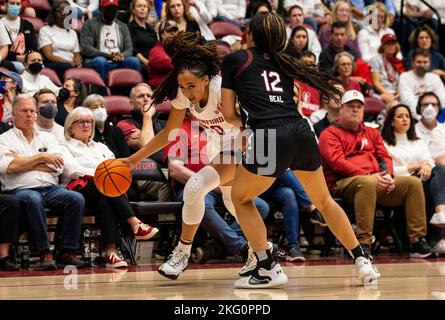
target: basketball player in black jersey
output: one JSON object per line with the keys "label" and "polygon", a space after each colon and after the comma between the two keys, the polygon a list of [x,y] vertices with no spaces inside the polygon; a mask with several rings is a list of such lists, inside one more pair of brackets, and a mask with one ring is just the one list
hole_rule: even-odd
{"label": "basketball player in black jersey", "polygon": [[[289,167],[295,173],[312,201],[322,212],[331,230],[347,249],[353,258],[361,280],[365,283],[378,279],[380,275],[363,251],[343,210],[331,197],[326,184],[321,165],[322,161],[314,134],[310,129],[308,122],[298,113],[294,100],[294,79],[307,83],[318,90],[322,95],[332,98],[338,93],[333,85],[333,79],[329,76],[301,63],[282,52],[286,44],[286,31],[284,21],[275,13],[256,14],[250,23],[247,37],[249,49],[232,53],[225,57],[222,66],[222,107],[225,120],[246,128],[247,145],[242,165],[238,166],[233,183],[232,196],[239,222],[258,260],[257,266],[250,277],[240,279],[234,283],[237,288],[266,288],[284,285],[288,280],[279,264],[274,262],[267,244],[267,235],[264,223],[252,202],[254,198],[269,188],[277,177]],[[241,116],[235,109],[236,98],[241,106]],[[264,157],[267,153],[268,161],[264,163]]]}

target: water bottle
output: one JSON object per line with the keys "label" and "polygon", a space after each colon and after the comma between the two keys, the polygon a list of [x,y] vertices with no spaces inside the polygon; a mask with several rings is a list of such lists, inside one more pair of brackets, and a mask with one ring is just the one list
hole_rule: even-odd
{"label": "water bottle", "polygon": [[21,266],[24,269],[28,269],[30,265],[30,253],[29,246],[24,246],[20,256]]}
{"label": "water bottle", "polygon": [[86,263],[91,263],[91,250],[90,246],[91,238],[91,231],[90,229],[86,229],[84,232],[82,243],[83,248],[83,252],[82,257],[83,261],[88,262]]}

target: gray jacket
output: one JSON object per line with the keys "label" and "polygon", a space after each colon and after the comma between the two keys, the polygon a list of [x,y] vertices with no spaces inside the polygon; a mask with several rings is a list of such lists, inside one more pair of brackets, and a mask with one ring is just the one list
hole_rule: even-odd
{"label": "gray jacket", "polygon": [[[81,30],[80,37],[80,44],[81,52],[87,59],[91,59],[97,56],[103,56],[110,59],[110,54],[100,51],[100,36],[101,30],[103,23],[100,17],[96,17],[86,22]],[[117,32],[118,44],[120,52],[124,57],[128,57],[132,56],[133,50],[132,42],[130,33],[128,27],[123,23],[116,19],[115,18],[115,23],[117,27]]]}

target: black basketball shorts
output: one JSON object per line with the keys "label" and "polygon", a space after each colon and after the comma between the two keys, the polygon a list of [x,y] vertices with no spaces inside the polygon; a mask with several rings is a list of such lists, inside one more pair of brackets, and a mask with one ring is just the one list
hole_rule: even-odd
{"label": "black basketball shorts", "polygon": [[244,130],[243,134],[246,140],[246,147],[243,153],[242,164],[248,171],[258,175],[274,177],[280,177],[283,172],[289,168],[292,170],[314,171],[321,166],[322,161],[315,135],[312,131],[306,119],[302,118],[285,118],[265,121],[258,123],[252,128]]}

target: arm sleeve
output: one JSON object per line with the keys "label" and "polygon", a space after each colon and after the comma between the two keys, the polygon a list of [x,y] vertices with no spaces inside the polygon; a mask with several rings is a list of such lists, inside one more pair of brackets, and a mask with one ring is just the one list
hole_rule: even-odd
{"label": "arm sleeve", "polygon": [[52,39],[50,37],[49,31],[49,27],[43,27],[39,32],[39,37],[38,46],[40,50],[42,48],[53,43]]}
{"label": "arm sleeve", "polygon": [[431,144],[430,145],[431,154],[434,159],[440,156],[445,154],[445,134],[444,130],[440,130],[436,127],[432,132]]}
{"label": "arm sleeve", "polygon": [[200,1],[198,1],[200,0],[196,1],[196,5],[198,13],[201,17],[205,24],[210,24],[208,23],[212,22],[213,18],[210,13],[206,6]]}
{"label": "arm sleeve", "polygon": [[8,167],[14,159],[13,157],[7,155],[13,149],[9,147],[9,146],[6,141],[6,139],[2,139],[1,135],[0,138],[0,174],[6,174],[6,171]]}
{"label": "arm sleeve", "polygon": [[376,155],[378,160],[380,164],[380,168],[382,171],[384,170],[393,175],[394,172],[392,159],[384,145],[382,137],[379,131],[375,129],[371,129],[373,133],[374,137],[374,145],[376,149]]}
{"label": "arm sleeve", "polygon": [[80,46],[82,54],[87,58],[93,58],[96,56],[101,56],[108,57],[107,53],[102,52],[97,48],[94,45],[94,39],[95,35],[94,35],[91,20],[88,20],[83,26],[81,30],[80,37]]}
{"label": "arm sleeve", "polygon": [[123,41],[123,52],[121,52],[122,54],[125,58],[130,57],[133,55],[133,48],[132,39],[129,31],[127,26],[126,25],[122,25],[122,28],[120,28],[122,31],[122,36],[121,41]]}
{"label": "arm sleeve", "polygon": [[8,46],[12,44],[8,34],[6,30],[6,28],[3,23],[3,22],[0,21],[0,46],[3,46],[8,45]]}
{"label": "arm sleeve", "polygon": [[399,81],[399,85],[400,101],[405,104],[409,106],[411,111],[411,113],[412,111],[414,118],[417,114],[415,110],[418,98],[417,97],[414,93],[414,89],[410,86],[410,78],[408,77],[409,73],[404,73],[400,75]]}
{"label": "arm sleeve", "polygon": [[331,126],[322,132],[320,136],[319,143],[319,147],[321,155],[325,164],[329,167],[336,173],[342,176],[347,177],[363,175],[369,174],[365,170],[347,160],[343,149],[341,137],[334,132]]}
{"label": "arm sleeve", "polygon": [[128,139],[129,141],[131,135],[137,128],[134,124],[126,120],[122,120],[118,122],[117,127],[120,128],[123,133],[125,141],[128,142]]}
{"label": "arm sleeve", "polygon": [[[221,70],[222,79],[222,83],[221,87],[226,89],[230,89],[235,91],[236,87],[235,82],[235,78],[236,74],[239,69],[247,59],[247,53],[244,51],[236,51],[238,52],[231,53],[225,56],[222,63]],[[243,58],[244,55],[244,60]]]}

